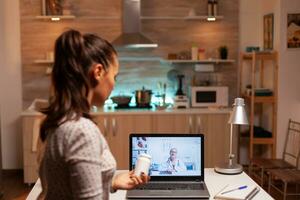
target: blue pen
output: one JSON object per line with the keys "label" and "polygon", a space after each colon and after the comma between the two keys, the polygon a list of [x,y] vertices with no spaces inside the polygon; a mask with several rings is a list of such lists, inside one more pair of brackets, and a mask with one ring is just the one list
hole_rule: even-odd
{"label": "blue pen", "polygon": [[237,188],[226,191],[221,193],[221,194],[225,194],[233,191],[245,189],[247,188],[247,185],[243,185],[245,186],[241,186]]}

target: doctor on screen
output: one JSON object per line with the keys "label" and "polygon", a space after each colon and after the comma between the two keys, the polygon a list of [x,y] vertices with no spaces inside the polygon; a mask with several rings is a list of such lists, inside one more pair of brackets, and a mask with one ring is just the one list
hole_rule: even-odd
{"label": "doctor on screen", "polygon": [[181,172],[186,171],[186,167],[184,163],[180,160],[177,157],[177,152],[178,152],[176,148],[171,148],[169,153],[170,155],[166,162],[161,165],[161,171],[168,172],[171,174],[176,174],[176,172]]}

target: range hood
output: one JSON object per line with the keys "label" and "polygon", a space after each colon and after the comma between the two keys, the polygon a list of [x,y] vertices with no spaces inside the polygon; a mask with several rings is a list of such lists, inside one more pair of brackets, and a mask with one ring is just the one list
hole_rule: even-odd
{"label": "range hood", "polygon": [[116,48],[124,48],[128,49],[133,48],[155,48],[159,45],[155,43],[142,34],[140,32],[140,0],[123,0],[123,25],[122,30],[123,30],[122,34],[115,39],[112,43]]}

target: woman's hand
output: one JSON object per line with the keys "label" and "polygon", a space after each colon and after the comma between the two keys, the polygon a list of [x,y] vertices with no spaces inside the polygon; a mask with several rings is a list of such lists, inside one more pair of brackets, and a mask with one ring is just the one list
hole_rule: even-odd
{"label": "woman's hand", "polygon": [[151,178],[143,173],[139,176],[134,175],[134,171],[129,171],[131,172],[127,172],[119,174],[115,176],[112,182],[112,188],[115,190],[119,189],[128,190],[132,189],[138,186],[139,185],[147,183],[150,179]]}

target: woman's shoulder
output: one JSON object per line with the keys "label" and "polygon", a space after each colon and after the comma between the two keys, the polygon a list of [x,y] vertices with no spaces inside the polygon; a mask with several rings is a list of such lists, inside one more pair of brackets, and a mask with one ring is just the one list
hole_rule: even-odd
{"label": "woman's shoulder", "polygon": [[64,123],[58,128],[58,132],[64,132],[64,136],[68,139],[72,139],[71,138],[75,139],[79,137],[99,137],[100,135],[100,131],[95,123],[90,119],[88,119],[83,117],[78,118],[80,119],[74,120],[76,119],[70,120],[69,120]]}
{"label": "woman's shoulder", "polygon": [[96,124],[90,119],[83,117],[78,118],[80,119],[71,119],[66,121],[59,126],[60,129],[72,129],[85,128],[89,128],[98,129]]}

